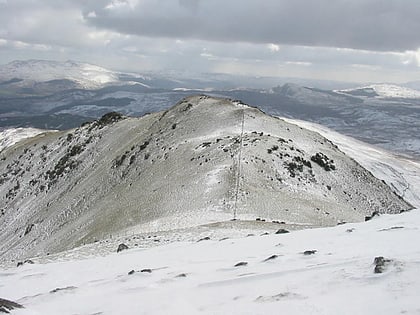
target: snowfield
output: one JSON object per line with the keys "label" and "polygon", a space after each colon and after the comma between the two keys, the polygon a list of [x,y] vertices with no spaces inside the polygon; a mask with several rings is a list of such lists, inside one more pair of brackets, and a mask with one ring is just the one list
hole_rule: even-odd
{"label": "snowfield", "polygon": [[[47,131],[34,128],[9,128],[11,129],[6,129],[2,131],[0,131],[0,152],[4,149],[24,139],[32,137]],[[50,130],[47,132],[51,132],[51,130]]]}
{"label": "snowfield", "polygon": [[[342,225],[336,227],[297,231],[287,234],[258,235],[233,239],[213,239],[197,242],[179,242],[146,249],[131,249],[101,257],[79,260],[74,257],[67,261],[43,264],[31,264],[0,270],[0,296],[21,303],[26,308],[13,311],[14,315],[97,314],[266,314],[273,313],[304,314],[420,314],[420,306],[418,302],[420,262],[420,249],[414,240],[420,239],[420,212],[418,209],[398,215],[383,215],[368,222]],[[386,262],[381,273],[375,273],[374,258],[383,256]]]}

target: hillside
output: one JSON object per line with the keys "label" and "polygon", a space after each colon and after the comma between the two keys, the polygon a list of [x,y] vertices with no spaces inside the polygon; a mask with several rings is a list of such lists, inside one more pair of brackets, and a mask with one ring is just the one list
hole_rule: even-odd
{"label": "hillside", "polygon": [[257,218],[288,229],[297,229],[305,227],[333,226],[339,223],[362,221],[376,211],[383,213],[396,213],[413,208],[392,192],[390,188],[320,135],[264,113],[235,101],[198,96],[185,99],[167,111],[134,118],[106,115],[99,120],[74,130],[42,134],[1,151],[0,173],[2,184],[0,188],[1,205],[0,225],[6,227],[0,231],[0,246],[1,260],[22,258],[42,254],[57,252],[124,233],[147,233],[210,225],[217,227],[236,218],[236,226],[254,227]]}

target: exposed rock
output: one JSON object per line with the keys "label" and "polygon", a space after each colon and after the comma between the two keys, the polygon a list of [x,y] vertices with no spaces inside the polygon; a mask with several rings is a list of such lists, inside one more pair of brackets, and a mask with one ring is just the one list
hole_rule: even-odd
{"label": "exposed rock", "polygon": [[144,273],[152,273],[152,269],[146,268],[147,269],[143,269],[139,272]]}
{"label": "exposed rock", "polygon": [[378,211],[374,211],[370,216],[365,216],[365,221],[369,221],[375,217],[380,215]]}
{"label": "exposed rock", "polygon": [[56,293],[62,291],[69,291],[77,289],[77,287],[73,286],[67,286],[69,287],[58,288],[51,290],[50,293]]}
{"label": "exposed rock", "polygon": [[129,247],[123,243],[119,244],[119,245],[117,249],[117,253],[122,251],[125,250],[129,249]]}
{"label": "exposed rock", "polygon": [[248,265],[248,262],[242,261],[240,262],[239,262],[233,266],[236,267],[244,266]]}
{"label": "exposed rock", "polygon": [[273,260],[279,257],[277,256],[279,255],[273,255],[263,260],[263,262],[265,262]]}
{"label": "exposed rock", "polygon": [[291,232],[285,229],[282,228],[278,230],[274,233],[277,234],[284,234],[289,233]]}
{"label": "exposed rock", "polygon": [[378,256],[374,258],[374,265],[375,265],[374,269],[374,273],[383,273],[392,261],[391,259],[387,259],[382,256]]}
{"label": "exposed rock", "polygon": [[19,267],[25,264],[34,264],[34,262],[32,260],[28,259],[22,262],[18,262],[17,264],[17,267]]}
{"label": "exposed rock", "polygon": [[305,255],[312,255],[316,253],[318,251],[316,250],[306,250],[302,253]]}
{"label": "exposed rock", "polygon": [[14,309],[23,308],[23,306],[15,302],[8,300],[0,298],[0,312],[6,313],[10,313],[10,311]]}

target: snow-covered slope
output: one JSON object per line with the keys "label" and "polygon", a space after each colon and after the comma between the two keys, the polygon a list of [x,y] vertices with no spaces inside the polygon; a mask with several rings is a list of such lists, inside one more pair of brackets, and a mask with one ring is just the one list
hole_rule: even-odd
{"label": "snow-covered slope", "polygon": [[347,89],[338,91],[336,92],[355,96],[361,96],[383,98],[420,98],[420,91],[413,89],[396,85],[388,84],[374,84],[372,85],[366,86],[354,89]]}
{"label": "snow-covered slope", "polygon": [[15,79],[20,79],[31,82],[43,82],[57,80],[69,80],[77,83],[81,88],[92,89],[104,86],[103,85],[119,81],[118,74],[104,68],[95,65],[73,61],[62,62],[41,60],[27,60],[25,61],[14,61],[0,67],[0,81],[5,81]]}
{"label": "snow-covered slope", "polygon": [[0,225],[6,227],[0,231],[0,255],[5,259],[55,252],[123,233],[142,233],[177,229],[223,223],[237,218],[247,227],[253,227],[256,217],[277,222],[290,229],[335,225],[339,223],[361,221],[373,212],[396,213],[411,207],[352,159],[345,155],[332,143],[318,134],[267,115],[256,109],[228,100],[199,96],[185,99],[169,110],[139,118],[122,119],[117,115],[106,115],[99,121],[71,131],[46,134],[23,141],[1,153],[0,176],[3,183],[0,187],[1,205]]}
{"label": "snow-covered slope", "polygon": [[6,129],[2,131],[0,131],[0,152],[7,147],[11,146],[16,143],[24,139],[32,137],[47,131],[39,129],[33,128],[12,128],[10,129]]}
{"label": "snow-covered slope", "polygon": [[420,209],[420,161],[393,153],[387,151],[374,146],[340,134],[324,126],[306,121],[283,118],[287,121],[298,125],[302,127],[319,133],[330,140],[341,149],[345,153],[356,160],[360,164],[373,173],[374,176],[384,181],[395,190],[395,192],[416,207]]}
{"label": "snow-covered slope", "polygon": [[315,106],[335,105],[340,104],[345,104],[351,101],[355,102],[359,101],[359,100],[343,93],[337,93],[333,91],[323,90],[307,87],[301,86],[297,84],[289,83],[268,90],[268,93],[278,94],[289,99],[302,104],[309,104]]}
{"label": "snow-covered slope", "polygon": [[26,308],[13,311],[14,315],[46,315],[101,314],[105,315],[154,314],[272,314],[284,313],[289,314],[349,315],[360,314],[419,314],[418,293],[420,289],[420,250],[416,240],[420,239],[420,209],[398,215],[385,215],[365,223],[347,224],[331,228],[297,231],[287,234],[258,235],[232,239],[215,238],[199,242],[179,242],[153,248],[132,249],[102,257],[93,257],[81,260],[74,252],[63,253],[61,261],[46,264],[34,259],[35,264],[26,264],[17,268],[0,269],[0,297],[15,301],[21,304]]}

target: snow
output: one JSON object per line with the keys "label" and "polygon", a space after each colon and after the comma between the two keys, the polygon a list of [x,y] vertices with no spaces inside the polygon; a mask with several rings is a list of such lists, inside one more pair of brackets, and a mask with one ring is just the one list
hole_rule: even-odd
{"label": "snow", "polygon": [[374,84],[354,89],[349,89],[337,91],[342,93],[351,92],[359,90],[371,90],[375,91],[379,98],[420,98],[420,91],[400,86],[391,84]]}
{"label": "snow", "polygon": [[374,176],[385,181],[402,197],[416,207],[420,208],[420,161],[404,156],[400,156],[382,149],[336,132],[324,126],[314,123],[295,119],[281,118],[302,127],[319,133],[323,136],[332,141],[345,153],[354,159],[367,169],[372,172]]}
{"label": "snow", "polygon": [[[103,257],[47,263],[26,264],[21,267],[0,269],[0,296],[23,304],[25,309],[13,311],[14,315],[84,314],[263,314],[283,312],[289,314],[416,314],[420,312],[418,301],[420,263],[420,248],[411,240],[420,239],[420,210],[415,210],[399,215],[385,215],[365,223],[348,224],[330,228],[297,231],[287,234],[260,235],[233,239],[214,239],[198,242],[179,242],[147,249],[131,249]],[[378,255],[392,260],[383,273],[375,274],[373,261]],[[317,250],[313,255],[303,255],[306,250]],[[248,262],[245,266],[233,267],[240,262]],[[264,260],[274,255],[278,255],[269,261]]]}
{"label": "snow", "polygon": [[16,78],[33,81],[47,81],[61,79],[66,79],[75,81],[84,88],[89,89],[101,87],[105,84],[118,81],[118,73],[106,69],[98,66],[89,64],[72,61],[61,62],[38,60],[29,60],[25,61],[15,61],[0,67],[0,78],[4,79],[4,80]]}
{"label": "snow", "polygon": [[8,147],[24,139],[28,138],[33,137],[46,131],[44,130],[33,128],[12,128],[10,129],[6,129],[0,132],[0,152],[7,147]]}

